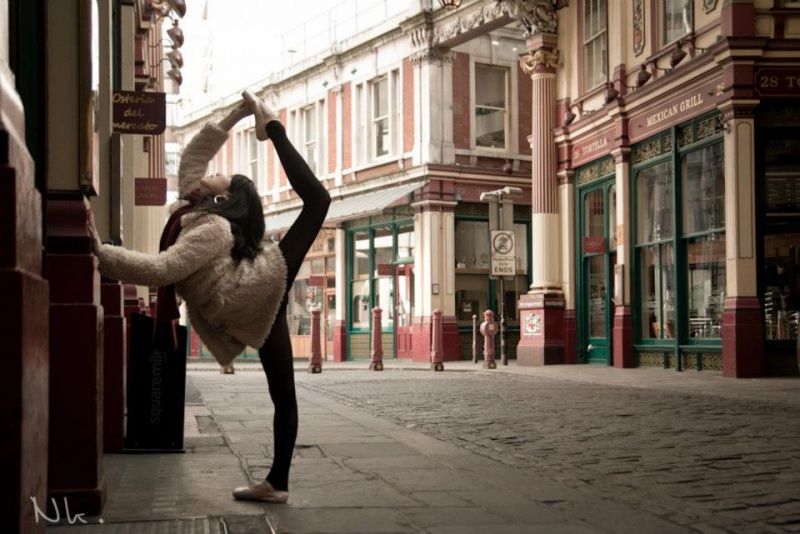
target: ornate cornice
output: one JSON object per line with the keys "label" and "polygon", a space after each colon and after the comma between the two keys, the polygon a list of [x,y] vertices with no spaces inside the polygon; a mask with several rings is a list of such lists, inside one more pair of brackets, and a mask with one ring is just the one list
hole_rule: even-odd
{"label": "ornate cornice", "polygon": [[411,55],[410,58],[411,63],[416,66],[427,63],[452,63],[455,54],[447,49],[432,47],[417,52]]}
{"label": "ornate cornice", "polygon": [[428,38],[431,46],[437,46],[452,40],[456,39],[459,35],[467,33],[483,25],[505,16],[507,11],[499,2],[493,5],[491,4],[484,5],[478,9],[473,11],[467,12],[444,24],[435,27],[429,35],[425,28],[420,32],[412,32],[412,43],[416,39],[421,40]]}
{"label": "ornate cornice", "polygon": [[559,54],[558,50],[553,51],[542,48],[530,53],[524,54],[520,59],[520,65],[522,69],[526,74],[531,75],[543,72],[555,72],[558,65],[559,58]]}
{"label": "ornate cornice", "polygon": [[542,33],[553,34],[558,34],[558,21],[557,10],[569,4],[568,0],[496,0],[498,5],[500,5],[512,18],[516,18],[525,28],[524,38],[528,38]]}

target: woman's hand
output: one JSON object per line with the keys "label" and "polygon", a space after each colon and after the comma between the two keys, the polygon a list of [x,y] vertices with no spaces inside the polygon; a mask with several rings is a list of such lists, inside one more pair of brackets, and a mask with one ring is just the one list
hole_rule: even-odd
{"label": "woman's hand", "polygon": [[244,100],[255,117],[255,128],[257,139],[261,141],[265,141],[269,138],[266,129],[266,124],[271,121],[275,121],[279,120],[278,115],[261,99],[256,97],[248,91],[243,91],[242,94]]}
{"label": "woman's hand", "polygon": [[88,214],[89,216],[87,222],[87,229],[90,235],[91,240],[92,252],[96,255],[98,255],[102,244],[97,230],[93,212],[89,208]]}

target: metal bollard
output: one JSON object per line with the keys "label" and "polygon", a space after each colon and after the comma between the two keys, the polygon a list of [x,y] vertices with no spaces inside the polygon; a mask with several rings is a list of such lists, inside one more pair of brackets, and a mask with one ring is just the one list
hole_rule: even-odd
{"label": "metal bollard", "polygon": [[484,321],[480,327],[481,334],[484,334],[484,368],[489,369],[496,369],[495,356],[495,348],[494,337],[497,333],[498,329],[497,323],[493,321],[494,313],[490,310],[484,311]]}
{"label": "metal bollard", "polygon": [[477,319],[477,315],[473,313],[472,320],[472,362],[477,364],[477,334],[478,328]]}
{"label": "metal bollard", "polygon": [[311,373],[322,373],[321,337],[320,327],[321,321],[321,310],[317,308],[313,308],[311,311],[311,357],[308,371]]}
{"label": "metal bollard", "polygon": [[443,360],[442,327],[442,311],[437,309],[433,311],[432,326],[431,369],[435,371],[444,371]]}
{"label": "metal bollard", "polygon": [[372,340],[371,361],[369,367],[370,370],[379,371],[383,371],[382,324],[381,320],[382,311],[378,306],[372,310]]}

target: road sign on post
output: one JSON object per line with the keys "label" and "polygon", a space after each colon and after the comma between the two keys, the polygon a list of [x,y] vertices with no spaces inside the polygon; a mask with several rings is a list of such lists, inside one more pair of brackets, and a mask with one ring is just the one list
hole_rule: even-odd
{"label": "road sign on post", "polygon": [[509,276],[516,276],[515,235],[513,230],[496,230],[491,232],[491,275],[496,277]]}
{"label": "road sign on post", "polygon": [[505,343],[505,279],[514,280],[516,273],[516,260],[513,209],[513,201],[508,196],[521,193],[521,188],[509,186],[505,188],[486,192],[481,194],[481,200],[489,202],[490,258],[490,278],[500,280],[500,297],[499,301],[500,321],[500,337],[501,359],[503,365],[507,365],[507,359]]}

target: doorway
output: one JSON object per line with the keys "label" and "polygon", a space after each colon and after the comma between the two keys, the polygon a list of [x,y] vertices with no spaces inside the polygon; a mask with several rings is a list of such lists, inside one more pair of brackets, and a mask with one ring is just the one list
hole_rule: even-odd
{"label": "doorway", "polygon": [[413,263],[397,265],[395,271],[395,305],[395,336],[396,358],[412,358],[412,340],[411,329],[413,316],[414,284]]}
{"label": "doorway", "polygon": [[579,221],[579,280],[581,280],[579,299],[579,352],[584,363],[610,365],[612,361],[612,339],[614,311],[614,271],[616,263],[616,187],[613,178],[580,190],[578,211]]}

